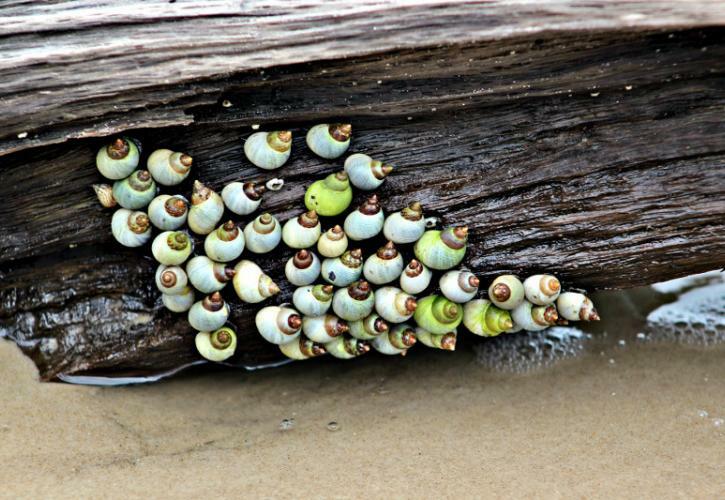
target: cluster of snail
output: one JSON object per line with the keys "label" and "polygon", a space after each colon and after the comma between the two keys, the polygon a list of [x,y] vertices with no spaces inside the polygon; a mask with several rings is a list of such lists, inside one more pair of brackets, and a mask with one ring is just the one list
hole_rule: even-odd
{"label": "cluster of snail", "polygon": [[[459,226],[435,229],[437,219],[424,217],[421,203],[415,202],[386,217],[376,194],[372,194],[340,224],[323,231],[320,218],[342,215],[354,199],[352,187],[365,191],[375,191],[392,171],[392,167],[359,152],[346,157],[343,169],[309,185],[304,198],[307,211],[281,224],[271,213],[260,214],[242,229],[231,220],[220,225],[225,209],[239,216],[251,215],[260,205],[263,193],[281,189],[284,181],[275,178],[264,184],[233,182],[224,187],[220,194],[195,180],[190,204],[182,195],[157,194],[157,185],[174,186],[184,181],[191,171],[191,156],[161,148],[148,156],[147,170],[137,170],[141,147],[132,139],[120,138],[99,150],[96,160],[100,173],[116,183],[93,186],[103,207],[121,206],[112,216],[112,234],[120,244],[130,247],[142,246],[152,238],[152,225],[161,231],[152,241],[151,251],[159,266],[154,277],[165,307],[176,313],[187,312],[190,325],[198,331],[195,344],[202,357],[220,362],[235,354],[237,334],[227,322],[230,308],[219,293],[230,280],[238,297],[245,303],[257,304],[279,293],[280,287],[252,260],[243,259],[231,266],[246,250],[256,255],[273,251],[281,242],[298,251],[285,263],[285,277],[296,287],[290,304],[264,306],[256,315],[255,323],[260,335],[291,359],[306,359],[328,353],[340,359],[351,359],[374,349],[384,354],[403,354],[418,341],[432,348],[454,350],[460,323],[476,335],[491,336],[523,330],[535,331],[571,321],[600,319],[590,299],[579,292],[563,292],[557,277],[545,274],[531,276],[522,281],[513,275],[498,276],[488,288],[488,299],[476,299],[481,281],[470,271],[456,268],[464,260],[468,238],[468,227]],[[249,162],[268,171],[280,168],[291,156],[292,135],[289,131],[255,132],[245,142],[244,151]],[[319,124],[307,131],[307,146],[325,160],[340,158],[349,148],[351,132],[350,124]],[[361,248],[348,248],[351,242],[360,242],[382,234],[388,242],[364,260]],[[204,255],[193,256],[193,239],[181,228],[186,224],[193,233],[204,236]],[[437,282],[441,292],[416,299],[432,284],[435,272],[442,272]],[[396,245],[411,245],[415,257],[406,264]],[[195,290],[205,295],[197,302]]]}

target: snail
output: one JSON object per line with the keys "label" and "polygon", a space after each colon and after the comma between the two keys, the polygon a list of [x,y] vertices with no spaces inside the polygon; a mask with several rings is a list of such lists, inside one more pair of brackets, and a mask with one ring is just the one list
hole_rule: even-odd
{"label": "snail", "polygon": [[195,180],[193,186],[192,198],[191,199],[192,205],[189,211],[188,218],[188,224],[190,229],[197,234],[205,235],[211,232],[217,225],[221,219],[224,211],[224,204],[222,198],[214,191],[197,180]]}
{"label": "snail", "polygon": [[393,323],[403,323],[412,317],[417,307],[417,303],[414,297],[395,287],[390,286],[386,286],[377,290],[375,294],[375,309],[380,316],[387,321]]}
{"label": "snail", "polygon": [[328,353],[334,357],[340,359],[351,359],[364,354],[370,351],[370,344],[361,340],[342,335],[325,344],[325,348]]}
{"label": "snail", "polygon": [[99,149],[96,158],[96,165],[100,173],[106,178],[112,180],[119,180],[127,177],[138,167],[140,153],[137,145],[132,139],[125,138],[117,138],[110,144]]}
{"label": "snail", "polygon": [[525,301],[511,311],[511,316],[516,326],[528,331],[540,331],[556,324],[558,319],[558,315],[556,307],[550,304],[541,306],[535,305],[527,301]]}
{"label": "snail", "polygon": [[267,306],[258,311],[255,318],[255,323],[258,330],[264,339],[273,344],[279,345],[294,341],[300,336],[302,321],[302,317],[292,308],[285,306]]}
{"label": "snail", "polygon": [[325,314],[331,308],[334,287],[331,285],[325,285],[319,284],[317,285],[309,285],[297,288],[293,294],[293,304],[304,316],[317,316]]}
{"label": "snail", "polygon": [[402,211],[393,213],[386,218],[383,228],[383,233],[387,239],[398,244],[403,244],[414,243],[422,237],[426,228],[426,221],[423,216],[422,207],[419,202],[415,201],[406,206]]}
{"label": "snail", "polygon": [[285,274],[290,283],[296,286],[303,286],[311,284],[319,277],[321,266],[319,259],[314,253],[305,249],[298,251],[295,255],[288,260],[285,266]]}
{"label": "snail", "polygon": [[219,262],[229,262],[238,258],[243,252],[245,245],[245,239],[243,234],[234,222],[230,220],[220,226],[205,237],[204,248],[205,252],[210,259]]}
{"label": "snail", "polygon": [[321,270],[322,278],[326,281],[338,287],[344,287],[359,279],[362,272],[362,252],[359,248],[344,252],[343,256],[333,259],[325,259],[322,263]]}
{"label": "snail", "polygon": [[402,257],[395,247],[393,242],[389,241],[374,254],[367,259],[363,267],[363,272],[365,279],[376,285],[380,285],[389,283],[396,279],[401,275],[404,265]]}
{"label": "snail", "polygon": [[162,293],[172,295],[183,293],[187,287],[188,281],[188,277],[185,271],[180,266],[167,266],[162,264],[159,265],[155,274],[155,282],[157,287]]}
{"label": "snail", "polygon": [[451,301],[458,303],[464,303],[473,299],[477,293],[480,282],[478,278],[468,270],[456,270],[445,273],[440,279],[439,283],[442,294]]}
{"label": "snail", "polygon": [[195,338],[195,343],[197,350],[201,356],[210,361],[219,362],[226,360],[234,354],[237,344],[237,339],[235,331],[229,327],[223,327],[211,332],[198,332]]}
{"label": "snail", "polygon": [[258,208],[261,203],[262,194],[266,191],[265,185],[259,185],[252,182],[233,182],[226,185],[222,190],[221,195],[224,203],[229,210],[239,215],[247,215],[252,213]]}
{"label": "snail", "polygon": [[148,216],[143,212],[121,208],[114,213],[111,224],[112,234],[117,241],[124,246],[129,247],[138,247],[143,245],[148,242],[152,235],[150,222]]}
{"label": "snail", "polygon": [[432,277],[432,272],[425,266],[415,259],[412,259],[410,263],[405,268],[400,277],[400,288],[407,293],[414,295],[416,295],[424,291],[430,284]]}
{"label": "snail", "polygon": [[137,170],[124,179],[116,181],[113,185],[112,190],[113,197],[121,207],[129,209],[139,209],[147,207],[156,194],[156,185],[149,172],[145,170]]}
{"label": "snail", "polygon": [[376,313],[372,313],[364,319],[350,322],[349,325],[349,332],[351,336],[361,340],[371,340],[380,335],[388,332],[389,328],[388,324]]}
{"label": "snail", "polygon": [[235,274],[235,270],[231,267],[227,267],[222,263],[215,262],[205,256],[195,256],[189,260],[186,266],[186,270],[189,280],[194,287],[201,292],[207,294],[223,289],[228,281],[232,280]]}
{"label": "snail", "polygon": [[357,153],[351,155],[345,160],[344,169],[348,176],[352,185],[359,189],[369,191],[378,188],[394,168],[377,160],[373,160],[370,156],[363,154]]}
{"label": "snail", "polygon": [[150,154],[147,161],[147,167],[152,176],[158,184],[165,186],[171,186],[179,184],[185,180],[190,172],[193,160],[192,157],[186,154],[172,151],[168,149],[158,149]]}
{"label": "snail", "polygon": [[464,226],[450,227],[443,230],[432,230],[426,231],[420,239],[415,244],[414,251],[416,258],[423,264],[431,269],[440,270],[445,270],[450,269],[458,265],[463,259],[465,255],[468,235],[468,229]]}
{"label": "snail", "polygon": [[456,330],[442,334],[433,334],[419,327],[415,329],[415,333],[417,340],[428,347],[444,350],[455,351],[457,335]]}
{"label": "snail", "polygon": [[430,295],[418,301],[414,316],[415,321],[420,327],[433,334],[444,334],[456,329],[463,319],[464,312],[462,306],[442,296],[434,295]]}
{"label": "snail", "polygon": [[247,158],[251,163],[260,168],[267,170],[272,170],[280,168],[289,158],[291,153],[292,135],[291,131],[274,131],[270,132],[257,132],[252,134],[246,141],[244,145],[244,151]]}
{"label": "snail", "polygon": [[272,279],[261,270],[258,265],[248,260],[241,260],[235,267],[235,274],[233,280],[233,285],[237,294],[242,301],[248,303],[258,303],[271,296],[279,293],[280,289]]}
{"label": "snail", "polygon": [[348,214],[344,222],[344,230],[349,239],[358,241],[368,239],[377,235],[382,229],[384,222],[384,215],[379,203],[377,195],[373,194],[356,210]]}
{"label": "snail", "polygon": [[349,146],[352,127],[350,124],[319,124],[312,127],[308,132],[306,136],[306,141],[308,146],[314,153],[323,158],[328,159],[334,159],[339,157],[345,153]]}
{"label": "snail", "polygon": [[188,315],[188,321],[191,326],[198,331],[207,332],[215,331],[223,326],[228,318],[230,310],[229,306],[223,299],[219,292],[215,292],[205,297],[204,299],[193,304],[189,310]]}
{"label": "snail", "polygon": [[503,275],[497,277],[492,283],[488,290],[488,294],[491,301],[498,307],[502,309],[511,310],[517,307],[524,301],[525,297],[524,287],[521,281],[515,275]]}
{"label": "snail", "polygon": [[308,316],[303,317],[302,322],[302,328],[305,335],[310,339],[316,342],[322,343],[326,343],[348,331],[348,324],[337,316],[328,314],[312,317]]}
{"label": "snail", "polygon": [[166,308],[173,312],[180,313],[188,311],[192,306],[195,300],[195,295],[193,289],[187,285],[182,291],[176,294],[162,294],[162,302]]}
{"label": "snail", "polygon": [[268,213],[263,213],[245,226],[244,231],[244,236],[247,249],[258,254],[266,253],[276,248],[281,240],[282,235],[282,231],[279,223],[275,217]]}
{"label": "snail", "polygon": [[556,303],[559,315],[564,318],[571,321],[599,321],[600,318],[591,300],[583,294],[574,292],[563,292],[558,298]]}
{"label": "snail", "polygon": [[341,226],[335,225],[334,227],[328,230],[321,235],[317,243],[318,252],[324,257],[333,258],[341,256],[347,248],[348,244],[348,239]]}
{"label": "snail", "polygon": [[371,341],[373,346],[380,353],[388,355],[405,355],[408,349],[416,343],[416,337],[414,329],[406,324],[400,324],[393,327],[390,331],[385,334],[381,334]]}
{"label": "snail", "polygon": [[92,187],[100,204],[105,208],[112,208],[116,206],[117,202],[113,196],[113,191],[112,187],[108,184],[93,184]]}
{"label": "snail", "polygon": [[165,231],[156,236],[152,244],[152,253],[155,259],[160,263],[166,265],[179,265],[186,261],[190,255],[193,249],[193,244],[187,233],[180,231],[173,232],[171,231]]}
{"label": "snail", "polygon": [[172,230],[176,230],[185,224],[188,216],[188,202],[183,196],[177,195],[173,196],[165,194],[155,197],[150,203],[148,209],[149,218],[154,226],[163,231]]}
{"label": "snail", "polygon": [[468,302],[464,307],[463,323],[469,331],[477,335],[489,337],[498,335],[510,329],[514,326],[510,312],[499,308],[493,304],[490,300],[484,299],[479,299]]}
{"label": "snail", "polygon": [[343,170],[329,175],[323,179],[316,181],[309,186],[306,191],[304,201],[308,210],[315,210],[318,215],[323,216],[335,216],[340,214],[348,208],[352,200],[352,191],[347,174]]}
{"label": "snail", "polygon": [[542,274],[538,275],[532,275],[525,279],[523,283],[526,299],[530,302],[536,305],[545,305],[554,303],[559,295],[561,290],[561,285],[558,279],[551,275]]}
{"label": "snail", "polygon": [[282,238],[286,245],[295,249],[308,248],[314,246],[321,235],[321,227],[317,213],[313,209],[287,221],[284,225],[282,231]]}
{"label": "snail", "polygon": [[324,345],[315,342],[301,335],[300,335],[297,341],[288,342],[279,346],[281,352],[288,358],[296,360],[303,360],[323,355],[327,352]]}
{"label": "snail", "polygon": [[356,321],[361,320],[369,316],[373,311],[375,304],[374,293],[367,281],[358,281],[352,283],[346,288],[340,289],[335,292],[333,299],[332,306],[334,313],[342,319],[348,321]]}

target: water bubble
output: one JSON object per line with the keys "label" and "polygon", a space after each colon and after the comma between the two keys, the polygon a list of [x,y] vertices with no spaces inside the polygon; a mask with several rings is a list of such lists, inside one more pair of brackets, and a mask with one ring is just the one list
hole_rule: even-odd
{"label": "water bubble", "polygon": [[293,429],[295,425],[295,419],[293,418],[286,418],[281,421],[281,422],[279,426],[279,430],[282,431],[288,431]]}
{"label": "water bubble", "polygon": [[340,425],[335,421],[330,421],[326,426],[327,430],[334,432],[338,431],[340,429]]}
{"label": "water bubble", "polygon": [[715,418],[717,419],[713,419],[713,425],[716,427],[722,427],[723,423],[725,423],[725,421],[721,418]]}
{"label": "water bubble", "polygon": [[616,363],[615,359],[611,358],[608,360],[609,364],[614,365]]}

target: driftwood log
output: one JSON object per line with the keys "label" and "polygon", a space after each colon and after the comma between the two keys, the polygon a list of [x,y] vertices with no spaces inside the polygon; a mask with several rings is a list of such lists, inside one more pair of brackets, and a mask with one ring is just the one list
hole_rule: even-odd
{"label": "driftwood log", "polygon": [[[387,159],[396,169],[380,191],[386,211],[397,210],[413,197],[446,223],[467,223],[473,232],[466,264],[486,279],[503,271],[555,271],[566,285],[594,289],[626,288],[725,266],[725,27],[723,2],[475,2],[461,3],[305,2],[306,8],[275,2],[154,2],[135,5],[85,1],[50,3],[7,2],[0,10],[0,302],[0,335],[14,339],[38,366],[44,380],[64,374],[150,374],[199,360],[186,319],[163,310],[152,278],[155,265],[148,251],[123,250],[110,236],[110,213],[97,205],[90,185],[101,180],[94,166],[95,152],[111,133],[125,132],[141,140],[147,152],[161,146],[184,151],[194,156],[194,176],[218,189],[231,180],[269,178],[242,158],[243,140],[256,122],[267,128],[290,128],[295,135],[292,160],[276,173],[287,181],[284,191],[266,196],[263,207],[284,220],[301,211],[305,186],[342,165],[313,157],[304,147],[304,130],[315,122],[344,119],[354,123],[353,151]],[[255,308],[241,304],[227,289],[241,341],[234,363],[255,364],[280,360],[279,352],[256,335],[252,321]],[[291,297],[279,270],[292,251],[286,250],[258,260],[283,287],[282,300]]]}

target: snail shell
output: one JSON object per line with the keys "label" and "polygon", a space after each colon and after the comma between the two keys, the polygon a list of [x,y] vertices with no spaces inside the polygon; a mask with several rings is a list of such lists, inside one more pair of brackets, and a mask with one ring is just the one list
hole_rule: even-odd
{"label": "snail shell", "polygon": [[193,289],[187,285],[181,292],[173,295],[167,294],[162,294],[162,302],[166,308],[173,312],[180,313],[188,311],[192,306],[195,300],[195,295]]}
{"label": "snail shell", "polygon": [[190,172],[193,160],[192,157],[186,154],[172,151],[167,149],[158,149],[150,154],[147,163],[147,168],[157,183],[166,186],[171,186],[179,184],[185,180]]}
{"label": "snail shell", "polygon": [[217,193],[197,180],[193,183],[192,204],[188,216],[188,224],[190,229],[194,232],[198,234],[204,235],[208,234],[216,228],[223,215],[224,209],[224,204],[222,199]]}
{"label": "snail shell", "polygon": [[448,228],[442,231],[436,230],[432,230],[426,231],[423,235],[416,243],[414,249],[416,258],[427,267],[437,270],[445,270],[450,269],[458,265],[463,259],[465,255],[468,235],[468,229],[464,226]]}
{"label": "snail shell", "polygon": [[138,247],[143,245],[148,242],[152,235],[150,223],[148,216],[143,212],[130,210],[122,208],[116,211],[113,216],[111,225],[114,238],[121,244],[127,247]]}
{"label": "snail shell", "polygon": [[180,231],[165,231],[156,236],[152,244],[152,253],[155,259],[160,263],[166,265],[179,265],[186,261],[190,255],[193,249],[193,244],[187,233]]}
{"label": "snail shell", "polygon": [[477,335],[489,337],[498,335],[510,329],[514,326],[511,315],[508,311],[498,308],[490,301],[486,299],[479,299],[468,302],[464,307],[463,322],[467,329]]}
{"label": "snail shell", "polygon": [[497,307],[508,310],[512,310],[518,306],[524,301],[525,297],[524,287],[521,281],[515,275],[503,275],[495,278],[488,290],[488,295],[490,299]]}
{"label": "snail shell", "polygon": [[414,297],[395,287],[386,286],[379,289],[375,292],[375,309],[382,318],[391,323],[403,323],[412,317],[417,307],[417,303]]}
{"label": "snail shell", "polygon": [[350,322],[349,325],[349,332],[351,336],[361,340],[371,340],[380,335],[389,331],[389,325],[378,314],[372,313],[364,319]]}
{"label": "snail shell", "polygon": [[414,316],[415,321],[420,327],[433,334],[444,334],[456,329],[463,319],[464,314],[463,307],[456,303],[444,297],[436,295],[430,295],[418,301]]}
{"label": "snail shell", "polygon": [[370,351],[370,346],[368,342],[342,335],[325,344],[325,349],[334,357],[340,359],[352,359]]}
{"label": "snail shell", "polygon": [[311,284],[320,276],[321,264],[318,257],[312,252],[303,248],[287,261],[285,268],[285,274],[290,283],[296,286],[303,286]]}
{"label": "snail shell", "polygon": [[385,221],[383,228],[383,233],[387,239],[398,244],[404,244],[413,243],[419,240],[424,234],[426,227],[426,221],[423,216],[422,208],[420,203],[415,201],[401,211],[389,215]]}
{"label": "snail shell", "polygon": [[205,297],[204,299],[193,304],[189,310],[188,315],[188,321],[191,326],[198,331],[207,332],[214,331],[220,328],[224,325],[228,318],[230,310],[228,304],[226,304],[219,292],[215,292]]}
{"label": "snail shell", "polygon": [[121,207],[134,210],[147,207],[154,197],[156,193],[156,185],[149,172],[145,170],[137,170],[124,179],[116,181],[113,185],[112,191],[113,197]]}
{"label": "snail shell", "polygon": [[302,335],[300,335],[297,341],[288,342],[279,346],[281,352],[288,358],[296,360],[303,360],[323,355],[327,352],[324,346],[309,339]]}
{"label": "snail shell", "polygon": [[363,273],[366,279],[372,283],[378,285],[387,284],[398,278],[402,273],[404,265],[402,257],[397,250],[392,242],[389,241],[386,245],[382,247],[373,255],[368,258],[363,267]]}
{"label": "snail shell", "polygon": [[201,292],[207,294],[217,291],[222,290],[226,285],[234,276],[235,272],[233,268],[227,267],[222,263],[215,262],[205,256],[197,256],[190,259],[186,266],[186,270],[189,280],[194,287]]}
{"label": "snail shell", "polygon": [[324,257],[333,258],[341,256],[346,250],[348,246],[348,239],[341,226],[337,225],[321,235],[317,243],[318,252]]}
{"label": "snail shell", "polygon": [[564,318],[571,321],[599,321],[600,318],[591,300],[583,294],[574,292],[563,292],[558,298],[556,303],[559,315]]}
{"label": "snail shell", "polygon": [[302,323],[302,318],[294,309],[284,306],[268,306],[261,309],[257,314],[255,318],[255,323],[260,334],[270,343],[280,345],[295,341],[300,335],[300,330]]}
{"label": "snail shell", "polygon": [[188,279],[187,275],[181,267],[177,266],[167,266],[162,264],[159,265],[155,274],[155,282],[158,289],[164,294],[173,295],[183,293],[187,287]]}
{"label": "snail shell", "polygon": [[286,245],[295,249],[308,248],[313,246],[317,242],[321,235],[321,226],[316,212],[312,210],[287,221],[282,230],[282,238]]}
{"label": "snail shell", "polygon": [[112,208],[116,206],[117,202],[113,196],[113,191],[111,186],[107,184],[93,184],[92,187],[95,193],[100,204],[105,208]]}
{"label": "snail shell", "polygon": [[322,262],[321,271],[322,278],[326,281],[338,287],[344,287],[359,279],[362,273],[362,253],[360,249],[355,249],[345,252],[342,256],[334,259],[326,259]]}
{"label": "snail shell", "polygon": [[558,279],[551,275],[543,274],[529,276],[523,283],[526,299],[530,302],[536,305],[545,305],[554,303],[561,292],[561,285]]}
{"label": "snail shell", "polygon": [[305,205],[308,210],[315,210],[318,215],[323,216],[335,216],[344,212],[349,206],[352,200],[353,195],[347,174],[343,170],[329,175],[321,180],[316,181],[309,186],[305,194]]}
{"label": "snail shell", "polygon": [[260,254],[267,253],[277,247],[281,240],[282,235],[282,231],[279,223],[275,217],[268,213],[263,213],[245,226],[244,231],[244,235],[247,249],[255,253]]}
{"label": "snail shell", "polygon": [[137,168],[139,161],[139,150],[135,142],[128,138],[116,138],[112,143],[100,148],[96,156],[96,165],[100,173],[109,180],[118,180],[128,177]]}
{"label": "snail shell", "polygon": [[183,196],[175,195],[173,196],[164,194],[156,197],[151,201],[148,210],[149,217],[153,225],[162,231],[175,230],[183,226],[186,222],[188,214],[188,202]]}
{"label": "snail shell", "polygon": [[247,303],[258,303],[280,292],[279,287],[273,282],[271,278],[262,271],[260,267],[253,262],[248,260],[241,260],[235,267],[235,274],[233,280],[234,289],[241,300]]}
{"label": "snail shell", "polygon": [[445,297],[454,302],[459,303],[464,303],[473,299],[477,293],[480,282],[478,278],[468,270],[454,270],[446,273],[442,276],[439,282],[441,291]]}
{"label": "snail shell", "polygon": [[357,153],[349,156],[345,161],[344,169],[348,176],[352,185],[362,190],[374,190],[380,186],[393,169],[393,167],[389,165],[373,159],[369,156],[364,154]]}
{"label": "snail shell", "polygon": [[371,238],[379,234],[383,227],[384,221],[384,215],[379,203],[377,195],[373,194],[355,211],[351,212],[346,218],[344,222],[344,230],[349,239],[358,241]]}
{"label": "snail shell", "polygon": [[528,331],[538,331],[543,330],[551,326],[555,325],[558,319],[558,313],[554,305],[549,305],[535,306],[531,302],[525,301],[510,312],[515,325],[520,327]]}
{"label": "snail shell", "polygon": [[234,222],[230,220],[220,226],[214,231],[208,234],[205,239],[204,246],[205,252],[210,259],[219,262],[229,262],[238,258],[243,252],[245,245],[245,240],[243,234]]}
{"label": "snail shell", "polygon": [[400,287],[407,293],[414,295],[420,294],[422,292],[429,286],[432,278],[432,272],[425,266],[418,261],[413,259],[405,268],[400,277]]}
{"label": "snail shell", "polygon": [[337,290],[334,295],[332,306],[334,313],[342,319],[349,321],[356,321],[364,319],[371,314],[375,305],[374,292],[367,281],[359,281],[351,284],[346,288]]}
{"label": "snail shell", "polygon": [[457,332],[453,331],[442,334],[434,334],[425,330],[422,328],[418,327],[415,331],[417,340],[428,347],[444,350],[454,351],[456,346]]}
{"label": "snail shell", "polygon": [[334,287],[331,285],[325,285],[319,284],[317,285],[307,285],[296,289],[293,295],[293,303],[297,309],[305,316],[319,316],[325,314],[331,308]]}
{"label": "snail shell", "polygon": [[413,328],[406,324],[397,324],[386,334],[382,334],[372,340],[373,347],[380,353],[388,355],[405,355],[408,349],[416,343],[417,338]]}
{"label": "snail shell", "polygon": [[224,203],[229,210],[239,215],[247,215],[252,213],[261,205],[262,196],[266,189],[265,185],[258,185],[252,182],[240,183],[242,182],[233,182],[223,187],[221,195]]}
{"label": "snail shell", "polygon": [[246,141],[244,145],[244,151],[247,158],[251,163],[260,168],[268,170],[272,170],[280,168],[289,158],[291,153],[292,135],[291,131],[274,131],[270,132],[257,132],[252,134]]}
{"label": "snail shell", "polygon": [[305,335],[312,340],[323,344],[331,341],[335,338],[340,336],[348,331],[348,326],[346,322],[334,315],[328,314],[312,317],[305,316],[302,320],[302,328]]}
{"label": "snail shell", "polygon": [[237,344],[237,336],[233,329],[229,327],[223,327],[211,332],[198,332],[195,338],[195,344],[197,349],[201,356],[210,361],[216,362],[220,362],[229,358],[234,354]]}
{"label": "snail shell", "polygon": [[349,147],[352,128],[351,124],[319,124],[312,127],[308,132],[306,136],[306,142],[308,146],[314,153],[323,158],[328,159],[334,159],[343,155]]}

